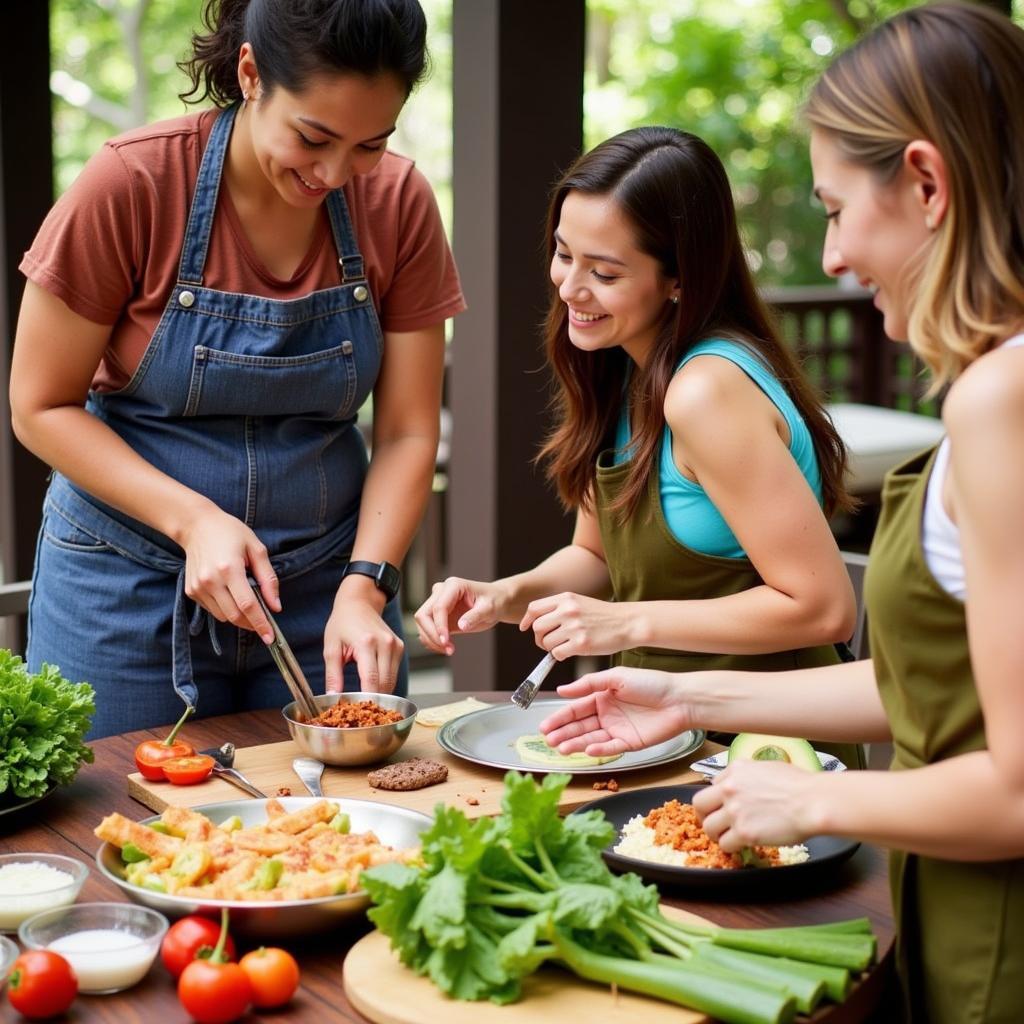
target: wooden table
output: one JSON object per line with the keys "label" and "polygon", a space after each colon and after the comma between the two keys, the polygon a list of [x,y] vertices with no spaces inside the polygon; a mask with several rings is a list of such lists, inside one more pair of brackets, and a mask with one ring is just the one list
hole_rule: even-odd
{"label": "wooden table", "polygon": [[[808,924],[861,916],[870,917],[878,937],[881,962],[843,1005],[826,1007],[813,1017],[814,1024],[847,1024],[864,1021],[882,1022],[895,1001],[891,971],[893,929],[883,851],[865,845],[844,865],[824,891],[773,892],[772,898],[736,904],[683,900],[666,893],[665,900],[729,927]],[[75,781],[32,808],[0,818],[0,852],[47,852],[71,855],[92,865],[98,842],[91,831],[103,815],[116,811],[137,819],[151,813],[127,795],[126,776],[134,770],[133,751],[138,742],[166,732],[139,731],[94,742],[95,764],[83,767]],[[289,945],[303,968],[301,989],[288,1009],[272,1013],[274,1021],[365,1022],[344,996],[340,971],[346,949],[369,928],[365,920],[350,929]],[[65,1020],[119,1024],[171,1024],[189,1019],[178,1003],[172,979],[158,964],[141,984],[117,996],[80,996]],[[228,737],[239,746],[287,740],[287,731],[278,711],[260,711],[189,722],[188,739],[198,747],[217,746]],[[124,901],[122,892],[93,869],[78,900],[82,901]],[[416,697],[421,708],[455,699],[448,694]],[[4,999],[0,1020],[15,1017]],[[478,699],[503,699],[505,695],[477,693]]]}

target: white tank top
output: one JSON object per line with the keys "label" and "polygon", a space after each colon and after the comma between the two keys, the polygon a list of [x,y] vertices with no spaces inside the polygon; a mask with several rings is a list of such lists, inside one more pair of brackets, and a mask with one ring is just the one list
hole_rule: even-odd
{"label": "white tank top", "polygon": [[[948,515],[942,500],[943,488],[950,457],[949,438],[945,437],[940,443],[928,485],[922,522],[922,547],[927,566],[938,583],[947,593],[961,601],[966,601],[966,588],[958,528]],[[1024,346],[1024,333],[1006,340],[1000,347]]]}

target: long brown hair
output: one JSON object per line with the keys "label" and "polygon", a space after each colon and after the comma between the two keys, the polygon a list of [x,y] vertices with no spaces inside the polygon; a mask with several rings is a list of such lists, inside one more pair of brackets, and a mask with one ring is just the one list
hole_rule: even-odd
{"label": "long brown hair", "polygon": [[944,157],[950,192],[948,211],[929,242],[905,268],[905,282],[912,295],[907,339],[934,374],[933,392],[1024,322],[1024,32],[1003,15],[978,4],[937,3],[911,9],[893,17],[840,56],[820,78],[808,101],[804,115],[812,126],[833,137],[846,160],[872,170],[880,184],[888,183],[901,168],[906,145],[919,138],[932,142]]}
{"label": "long brown hair", "polygon": [[[701,138],[666,127],[642,127],[620,133],[577,160],[554,189],[547,218],[548,257],[553,259],[554,239],[564,201],[570,191],[613,198],[634,229],[636,246],[659,261],[665,275],[680,282],[680,302],[668,306],[649,359],[632,374],[629,397],[634,457],[614,510],[623,520],[634,512],[657,468],[664,421],[663,407],[669,384],[682,357],[698,342],[713,335],[739,338],[757,351],[789,394],[809,429],[820,468],[825,513],[852,504],[842,484],[846,458],[844,445],[790,351],[783,345],[771,317],[757,293],[742,250],[729,182],[720,160]],[[553,404],[556,422],[539,455],[567,508],[592,508],[596,460],[601,450],[610,446],[620,414],[629,358],[620,348],[583,353],[569,342],[567,307],[553,289],[545,328],[547,357],[557,378]]]}

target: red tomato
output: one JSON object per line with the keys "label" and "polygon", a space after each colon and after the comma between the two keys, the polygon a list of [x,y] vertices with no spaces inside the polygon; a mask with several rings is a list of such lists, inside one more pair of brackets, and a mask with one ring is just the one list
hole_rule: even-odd
{"label": "red tomato", "polygon": [[[182,918],[171,926],[165,936],[161,948],[161,957],[165,966],[175,979],[179,978],[186,966],[194,960],[199,950],[204,947],[212,949],[216,946],[220,932],[220,925],[208,918],[197,915]],[[225,954],[228,960],[234,960],[237,955],[234,944],[230,937],[226,941]]]}
{"label": "red tomato", "polygon": [[185,757],[195,754],[195,750],[190,744],[175,739],[179,731],[194,710],[193,706],[187,706],[184,713],[165,740],[145,740],[136,747],[134,757],[137,769],[146,779],[153,781],[164,781],[166,777],[162,769],[162,764],[171,759]]}
{"label": "red tomato", "polygon": [[254,1006],[262,1009],[282,1006],[292,998],[299,984],[300,972],[295,959],[284,949],[262,947],[243,956],[238,964],[247,976],[252,988]]}
{"label": "red tomato", "polygon": [[30,1019],[44,1019],[63,1014],[70,1006],[78,991],[77,979],[68,962],[60,955],[48,950],[33,950],[21,954],[15,962],[7,981],[8,997],[11,1004],[18,1012]]}
{"label": "red tomato", "polygon": [[200,1024],[227,1024],[238,1019],[247,1011],[252,1000],[252,990],[247,976],[238,964],[214,962],[210,960],[197,959],[187,965],[178,982],[178,997],[185,1010]]}
{"label": "red tomato", "polygon": [[161,767],[164,775],[172,784],[181,785],[190,785],[204,781],[211,774],[215,762],[213,758],[204,754],[194,754],[189,756],[178,757],[162,762]]}

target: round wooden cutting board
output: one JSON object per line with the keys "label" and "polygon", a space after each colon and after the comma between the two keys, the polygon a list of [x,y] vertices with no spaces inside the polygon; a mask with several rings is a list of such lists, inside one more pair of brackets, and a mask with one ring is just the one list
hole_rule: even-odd
{"label": "round wooden cutting board", "polygon": [[[470,1002],[448,999],[427,977],[421,977],[402,965],[385,935],[375,929],[352,946],[343,963],[343,979],[346,995],[356,1009],[376,1024],[521,1024],[549,1024],[553,1021],[599,1021],[603,1024],[634,1024],[641,1019],[646,1024],[708,1024],[710,1017],[668,1002],[620,991],[613,995],[611,990],[554,967],[542,969],[524,982],[522,1000],[501,1007],[488,1001]],[[699,917],[665,907],[665,915],[708,923]]]}

